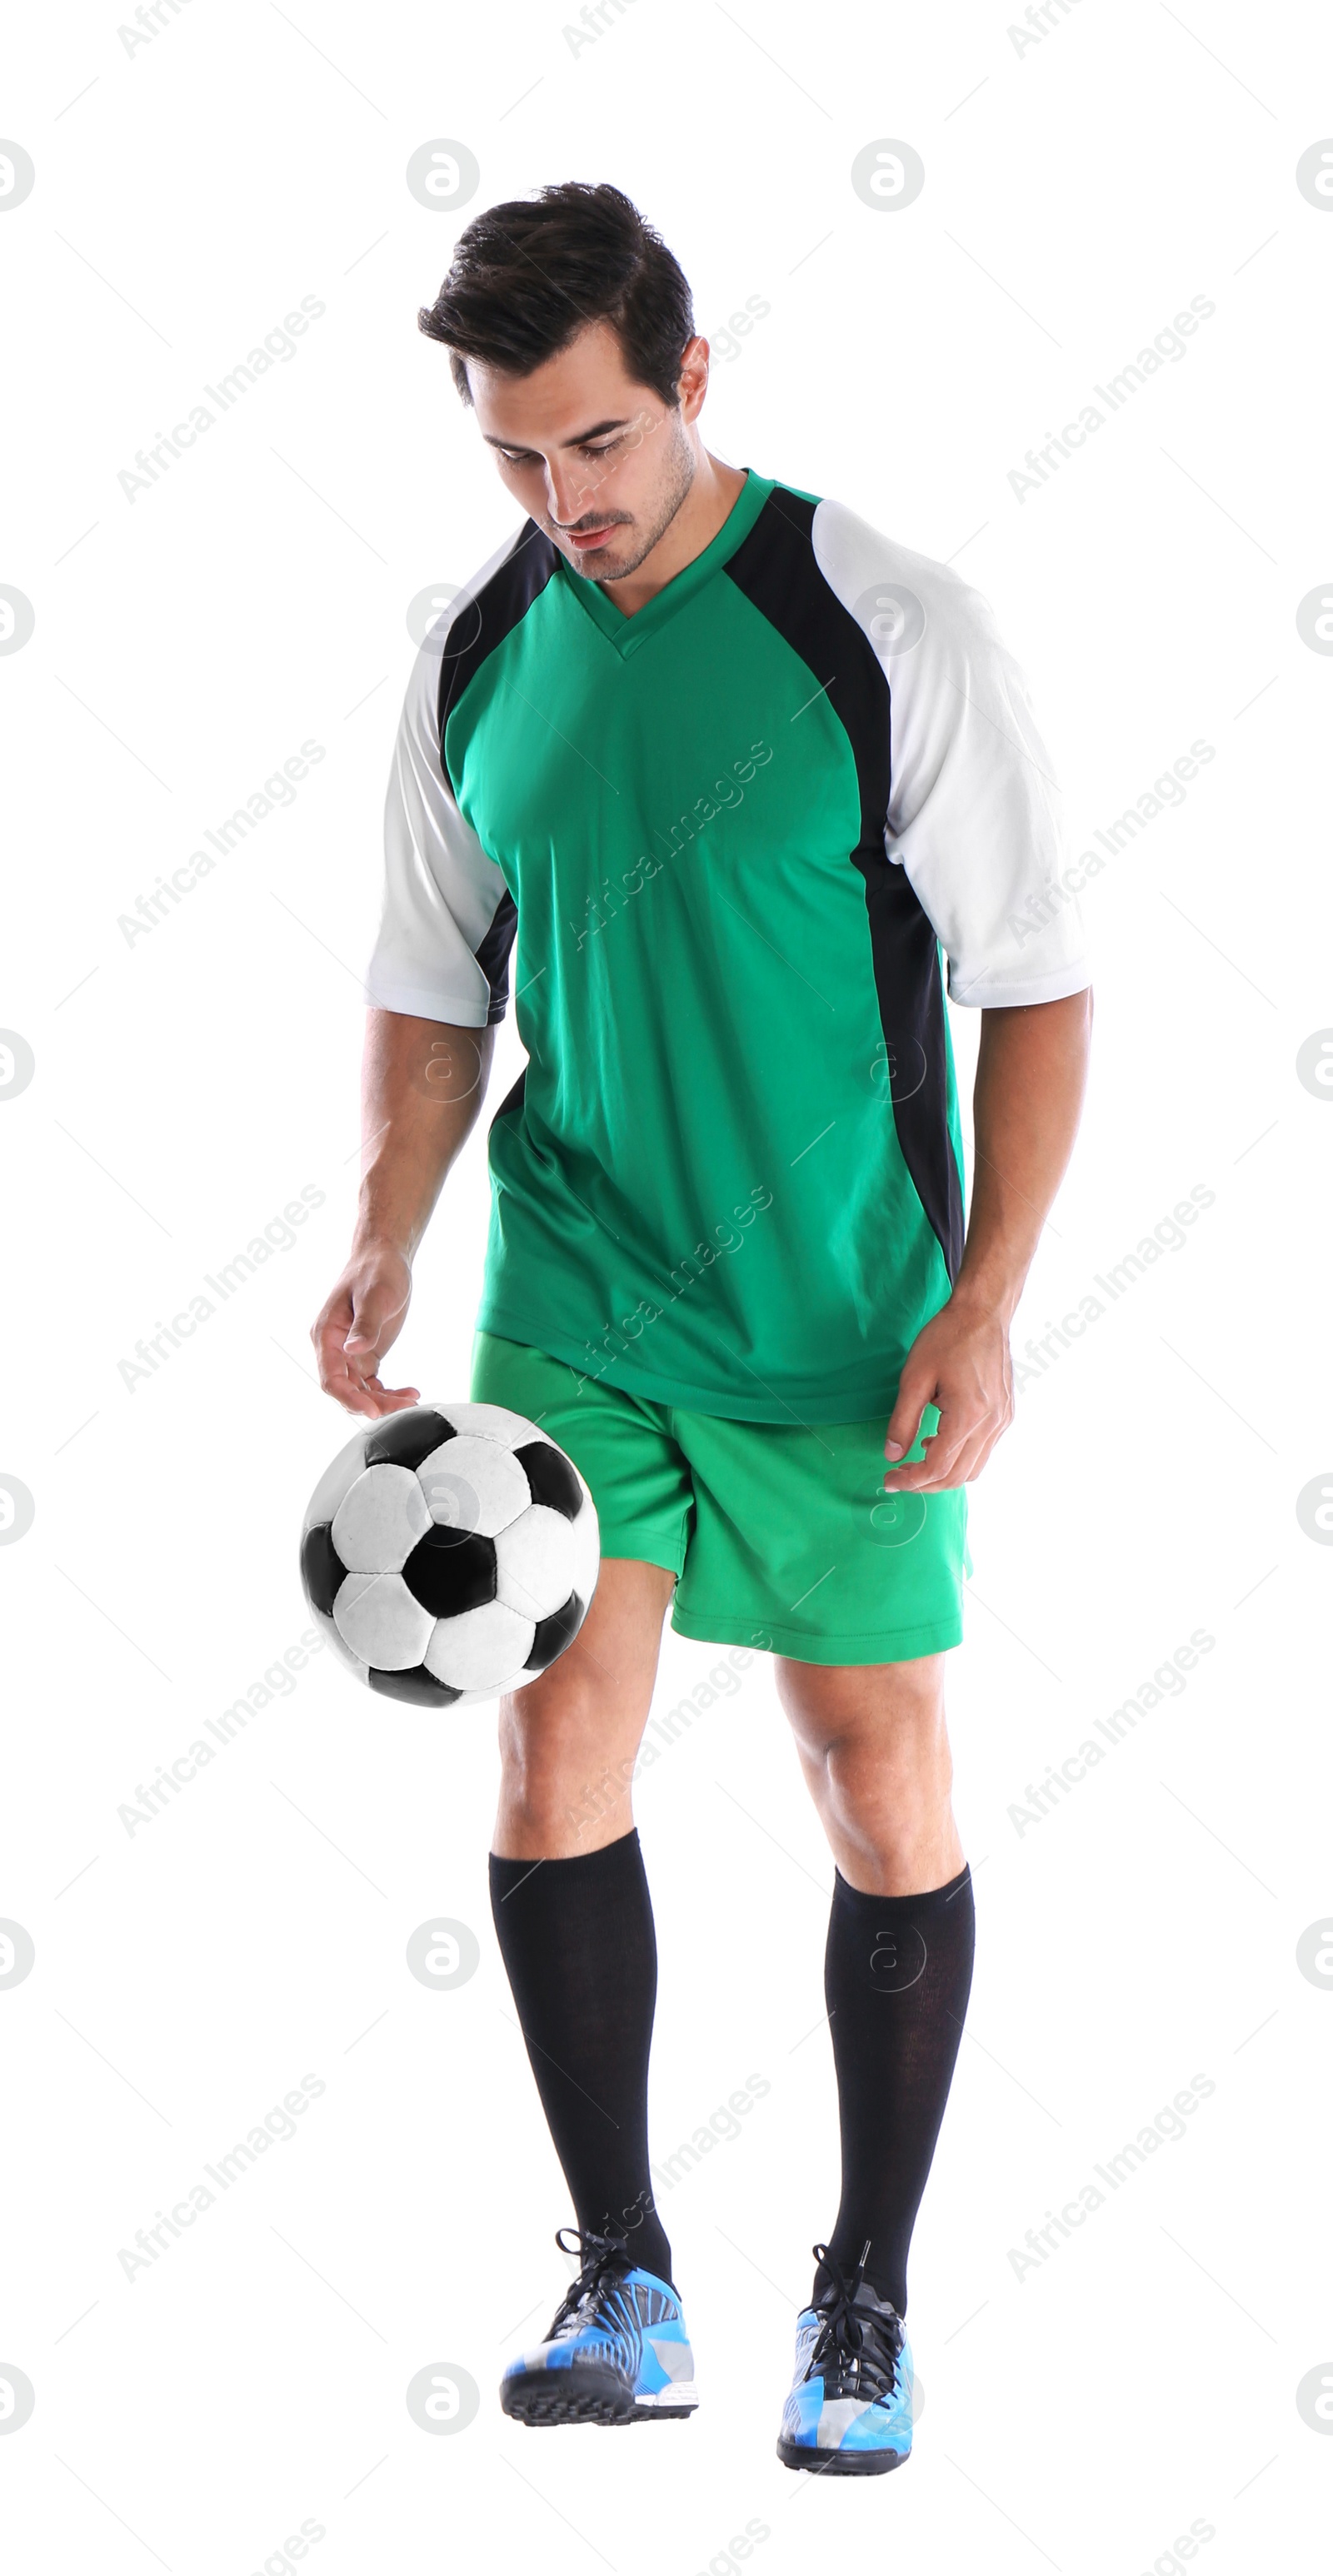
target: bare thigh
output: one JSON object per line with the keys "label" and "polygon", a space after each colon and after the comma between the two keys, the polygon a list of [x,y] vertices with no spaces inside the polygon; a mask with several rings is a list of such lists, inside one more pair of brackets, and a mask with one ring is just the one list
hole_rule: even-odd
{"label": "bare thigh", "polygon": [[500,1702],[499,1730],[502,1776],[493,1848],[500,1857],[565,1858],[601,1847],[627,1834],[633,1822],[630,1777],[653,1697],[663,1622],[676,1580],[668,1569],[633,1559],[603,1559],[592,1605],[576,1640],[547,1672]]}

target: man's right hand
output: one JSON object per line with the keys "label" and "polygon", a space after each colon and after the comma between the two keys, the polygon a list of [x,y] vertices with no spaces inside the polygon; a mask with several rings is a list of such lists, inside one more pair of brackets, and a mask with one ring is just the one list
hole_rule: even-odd
{"label": "man's right hand", "polygon": [[395,1246],[373,1242],[353,1254],[311,1330],[322,1388],[351,1412],[377,1418],[419,1402],[418,1388],[386,1389],[378,1374],[381,1362],[397,1338],[406,1319],[412,1284],[410,1264]]}

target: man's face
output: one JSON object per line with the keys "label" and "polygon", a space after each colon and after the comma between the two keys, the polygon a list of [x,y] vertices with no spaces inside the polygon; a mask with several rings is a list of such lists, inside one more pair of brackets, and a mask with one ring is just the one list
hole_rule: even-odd
{"label": "man's face", "polygon": [[607,583],[634,572],[661,538],[691,487],[697,459],[687,426],[701,404],[707,368],[701,341],[691,340],[682,362],[682,402],[674,407],[627,375],[619,342],[609,324],[598,322],[584,329],[567,348],[522,378],[468,361],[468,378],[479,428],[497,456],[501,478],[528,515],[552,538],[576,573]]}

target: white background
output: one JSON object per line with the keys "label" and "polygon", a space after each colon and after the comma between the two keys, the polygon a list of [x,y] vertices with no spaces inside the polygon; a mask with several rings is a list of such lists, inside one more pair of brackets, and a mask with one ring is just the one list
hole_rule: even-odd
{"label": "white background", "polygon": [[[1313,11],[1079,0],[1020,52],[1002,8],[634,2],[575,53],[559,8],[190,0],[131,52],[107,9],[77,1],[12,22],[3,121],[37,178],[1,221],[10,356],[3,580],[33,603],[32,640],[2,659],[12,920],[0,1018],[34,1049],[35,1078],[6,1100],[5,1472],[36,1498],[32,1529],[0,1553],[7,1625],[0,1913],[32,1935],[35,1966],[0,1996],[5,2085],[3,2364],[33,2384],[34,2413],[0,2448],[13,2567],[251,2576],[311,2521],[320,2573],[473,2564],[689,2576],[732,2568],[747,2521],[765,2576],[858,2555],[923,2569],[1162,2570],[1196,2519],[1209,2575],[1304,2558],[1327,2514],[1333,2446],[1297,2412],[1297,2383],[1331,2357],[1325,2078],[1332,1996],[1296,1966],[1329,1887],[1325,1549],[1297,1523],[1296,1496],[1333,1468],[1326,1344],[1330,1099],[1297,1080],[1297,1048],[1333,1020],[1320,766],[1333,664],[1298,635],[1297,604],[1329,585],[1327,285],[1333,218],[1297,190],[1297,158],[1333,126],[1333,46]],[[1080,1148],[1027,1287],[1018,1352],[1201,1184],[1208,1212],[1033,1383],[971,1502],[975,1581],[950,1687],[960,1820],[976,1879],[980,1947],[968,2032],[912,2259],[911,2324],[926,2401],[911,2469],[887,2483],[793,2479],[773,2457],[796,2309],[836,2203],[836,2114],[820,1977],[831,1868],[762,1659],[643,1779],[638,1804],[662,1956],[651,2118],[660,2158],[756,2072],[771,2092],[664,2201],[705,2401],[690,2426],[534,2439],[498,2414],[497,2371],[565,2283],[550,2232],[569,2215],[496,1954],[485,1885],[497,1757],[486,1710],[453,1724],[363,1696],[326,1655],[132,1835],[117,1813],[300,1637],[297,1515],[347,1425],[315,1387],[306,1332],[343,1258],[354,1203],[361,970],[377,915],[379,821],[416,593],[469,576],[516,519],[417,314],[479,206],[570,175],[624,185],[683,260],[706,332],[755,294],[773,308],[714,374],[704,429],[718,455],[836,498],[980,587],[1026,672],[1081,851],[1201,737],[1216,757],[1102,872],[1086,900],[1098,976],[1095,1069]],[[464,1394],[486,1223],[484,1127],[470,1141],[423,1254],[399,1375],[439,1397]],[[1216,2091],[1074,2238],[1018,2279],[1010,2250],[1199,2072]],[[326,751],[293,800],[132,944],[118,920],[309,738]],[[325,2084],[296,2130],[131,2281],[117,2257],[308,2072]],[[1200,1627],[1214,1650],[1044,1821],[1021,1832],[1008,1810]],[[1020,501],[1009,474],[1199,294],[1217,311],[1088,443]],[[117,477],[308,294],[327,312],[194,446],[131,500]],[[118,1365],[308,1183],[323,1206],[195,1335],[129,1388]],[[482,169],[471,208],[427,211],[404,184],[409,153],[439,135],[465,141]],[[438,1994],[408,1974],[404,1945],[435,1910],[476,1930],[478,1972]],[[881,136],[912,142],[927,174],[913,206],[875,211],[850,186],[853,156]],[[449,2439],[417,2428],[404,2390],[434,2362],[476,2381],[481,2411]],[[722,1652],[667,1636],[657,1707],[674,1707]],[[506,1023],[491,1102],[521,1061]],[[953,1014],[965,1084],[978,1023]]]}

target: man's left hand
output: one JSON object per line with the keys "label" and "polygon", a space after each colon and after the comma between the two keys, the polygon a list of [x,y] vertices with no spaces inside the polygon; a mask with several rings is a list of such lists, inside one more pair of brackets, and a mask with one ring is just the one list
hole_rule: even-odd
{"label": "man's left hand", "polygon": [[[961,1303],[955,1296],[923,1328],[908,1354],[886,1437],[887,1491],[937,1492],[964,1486],[979,1475],[991,1451],[1014,1416],[1013,1383],[1007,1326],[994,1310]],[[905,1466],[895,1463],[916,1444],[925,1405],[939,1408],[938,1430],[926,1436],[924,1459]]]}

